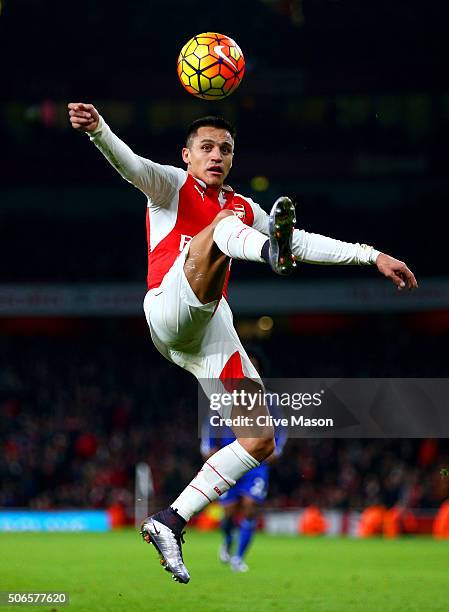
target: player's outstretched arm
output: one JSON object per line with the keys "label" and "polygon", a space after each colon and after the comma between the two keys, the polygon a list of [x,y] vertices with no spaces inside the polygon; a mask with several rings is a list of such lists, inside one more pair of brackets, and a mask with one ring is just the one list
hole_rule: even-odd
{"label": "player's outstretched arm", "polygon": [[413,289],[417,288],[417,282],[413,274],[405,263],[377,250],[370,246],[365,244],[345,242],[317,234],[295,229],[293,234],[292,249],[295,256],[298,260],[308,263],[324,265],[376,265],[379,271],[388,278],[401,290],[406,287]]}
{"label": "player's outstretched arm", "polygon": [[88,134],[91,140],[103,154],[109,162],[121,175],[125,179],[139,188],[144,190],[145,167],[144,160],[137,155],[121,140],[115,135],[100,115],[95,107],[91,104],[80,102],[68,104],[70,123],[75,130]]}
{"label": "player's outstretched arm", "polygon": [[[390,279],[397,287],[399,291],[406,287],[411,290],[418,287],[417,280],[405,263],[377,250],[370,246],[365,244],[346,242],[318,234],[307,232],[303,230],[295,229],[292,238],[292,252],[297,260],[307,263],[322,265],[376,265],[378,269],[385,277]],[[269,216],[258,204],[249,198],[245,198],[251,206],[254,217],[253,227],[265,235],[269,235]]]}
{"label": "player's outstretched arm", "polygon": [[93,105],[88,103],[76,102],[68,104],[70,123],[75,130],[88,134],[91,140],[103,154],[109,162],[120,174],[124,178],[146,194],[151,199],[151,203],[165,208],[170,202],[173,196],[185,180],[185,172],[177,168],[158,164],[136,154],[119,138],[115,135]]}

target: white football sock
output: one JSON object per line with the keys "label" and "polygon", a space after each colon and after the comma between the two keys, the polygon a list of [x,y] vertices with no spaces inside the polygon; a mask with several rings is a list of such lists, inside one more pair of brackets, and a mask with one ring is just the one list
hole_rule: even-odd
{"label": "white football sock", "polygon": [[264,262],[261,253],[262,248],[268,237],[258,231],[243,223],[238,217],[233,215],[220,220],[214,230],[213,239],[221,251],[226,255],[233,258],[260,262]]}
{"label": "white football sock", "polygon": [[200,511],[210,503],[215,500],[235,484],[238,479],[250,470],[259,465],[258,461],[253,457],[236,440],[219,450],[208,459],[196,476],[175,501],[170,505],[178,514],[187,521],[196,513]]}

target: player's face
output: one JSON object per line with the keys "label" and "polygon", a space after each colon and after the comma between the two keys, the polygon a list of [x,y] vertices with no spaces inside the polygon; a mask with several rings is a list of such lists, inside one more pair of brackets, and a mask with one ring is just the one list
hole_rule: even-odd
{"label": "player's face", "polygon": [[188,172],[197,178],[203,181],[209,186],[221,187],[231,168],[233,159],[234,143],[230,134],[227,130],[213,127],[206,126],[198,128],[197,133],[191,141],[189,148],[183,148],[182,153],[183,159],[187,166]]}

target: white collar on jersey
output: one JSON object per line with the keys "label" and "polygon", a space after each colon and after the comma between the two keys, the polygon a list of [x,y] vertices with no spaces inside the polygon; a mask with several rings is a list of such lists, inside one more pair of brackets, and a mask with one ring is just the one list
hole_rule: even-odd
{"label": "white collar on jersey", "polygon": [[[205,182],[198,178],[192,175],[195,180],[203,189],[207,189],[207,186]],[[221,190],[219,191],[233,192],[233,188],[228,185],[222,185]]]}

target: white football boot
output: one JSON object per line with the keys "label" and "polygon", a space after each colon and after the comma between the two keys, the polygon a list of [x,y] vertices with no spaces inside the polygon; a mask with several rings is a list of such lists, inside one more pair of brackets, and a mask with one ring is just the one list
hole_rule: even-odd
{"label": "white football boot", "polygon": [[152,517],[149,517],[142,522],[140,533],[145,541],[154,545],[159,555],[161,564],[165,570],[172,573],[172,578],[176,581],[185,584],[189,582],[190,578],[189,572],[183,562],[182,547],[184,532],[177,535],[167,526]]}
{"label": "white football boot", "polygon": [[249,569],[248,565],[239,557],[237,556],[233,556],[230,560],[230,566],[233,571],[238,572],[244,573],[248,571]]}

